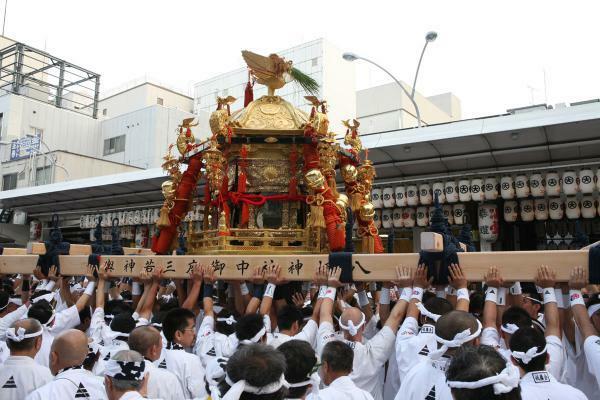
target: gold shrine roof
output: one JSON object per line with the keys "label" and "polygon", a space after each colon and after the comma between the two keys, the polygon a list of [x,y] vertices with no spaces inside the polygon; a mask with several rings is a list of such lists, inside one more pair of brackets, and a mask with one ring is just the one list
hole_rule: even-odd
{"label": "gold shrine roof", "polygon": [[231,125],[236,133],[277,133],[284,134],[285,132],[296,133],[303,130],[309,119],[308,114],[301,110],[296,108],[291,104],[279,96],[270,96],[266,95],[252,102],[245,108],[235,112],[231,115],[230,120]]}

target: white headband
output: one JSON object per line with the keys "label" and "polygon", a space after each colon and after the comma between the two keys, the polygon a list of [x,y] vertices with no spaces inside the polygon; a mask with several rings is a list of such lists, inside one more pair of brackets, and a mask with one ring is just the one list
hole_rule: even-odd
{"label": "white headband", "polygon": [[508,324],[502,324],[501,326],[501,330],[506,333],[511,335],[515,333],[520,328],[516,325],[511,323],[506,323]]}
{"label": "white headband", "polygon": [[11,303],[19,306],[23,305],[22,299],[19,297],[13,297],[9,298],[9,303]]}
{"label": "white headband", "polygon": [[84,290],[84,289],[80,283],[78,283],[70,287],[70,292],[73,293],[78,292],[83,292]]}
{"label": "white headband", "polygon": [[341,329],[346,330],[348,331],[351,336],[353,336],[357,335],[358,331],[365,323],[366,319],[365,314],[361,312],[361,318],[360,322],[356,325],[354,325],[353,321],[349,319],[347,322],[347,325],[344,325],[341,319],[342,318],[338,319],[339,325]]}
{"label": "white headband", "polygon": [[13,327],[6,330],[6,338],[12,341],[16,342],[20,342],[26,339],[36,337],[42,335],[43,329],[39,330],[39,331],[26,334],[26,329],[22,327],[16,328]]}
{"label": "white headband", "polygon": [[442,316],[437,314],[433,313],[426,309],[426,308],[421,302],[417,302],[416,305],[418,309],[421,314],[422,315],[433,320],[437,322],[437,320]]}
{"label": "white headband", "polygon": [[529,364],[530,361],[536,357],[537,357],[547,352],[547,348],[545,345],[544,347],[539,353],[538,351],[538,347],[536,346],[531,348],[525,352],[513,351],[511,353],[513,357],[520,360],[525,364]]}
{"label": "white headband", "polygon": [[105,367],[104,374],[113,378],[117,380],[130,380],[140,381],[144,379],[145,361],[136,362],[130,361],[131,362],[123,361],[117,361],[113,359],[110,359],[106,362]]}
{"label": "white headband", "polygon": [[310,375],[309,379],[301,382],[293,383],[289,383],[288,381],[288,387],[291,388],[303,387],[304,386],[311,385],[311,394],[314,396],[318,395],[319,391],[319,387],[321,382],[320,376],[319,376],[318,372],[314,372],[314,373]]}
{"label": "white headband", "polygon": [[252,344],[259,343],[261,339],[265,334],[266,333],[266,329],[264,326],[255,336],[249,339],[245,339],[240,341],[239,343],[244,344]]}
{"label": "white headband", "polygon": [[4,306],[0,307],[0,312],[4,310],[6,307],[7,309],[7,307],[10,302],[10,298],[8,302],[7,300],[7,302]]}
{"label": "white headband", "polygon": [[520,375],[519,369],[511,363],[507,361],[506,367],[498,375],[492,376],[476,381],[471,382],[453,381],[447,381],[447,383],[450,388],[461,389],[475,389],[491,385],[493,385],[494,394],[497,395],[509,393],[511,391],[519,385]]}
{"label": "white headband", "polygon": [[591,318],[593,314],[600,310],[600,303],[596,303],[588,308],[587,313],[588,311],[588,316]]}
{"label": "white headband", "polygon": [[283,387],[289,387],[289,385],[285,379],[283,373],[278,381],[277,381],[262,387],[257,387],[249,385],[245,380],[241,380],[234,383],[227,374],[224,379],[230,387],[226,394],[220,400],[238,400],[244,392],[260,395],[263,394],[272,394],[277,392]]}
{"label": "white headband", "polygon": [[481,322],[478,320],[476,320],[478,327],[475,332],[471,333],[471,329],[466,329],[463,331],[456,334],[452,340],[447,340],[442,338],[435,334],[436,341],[443,345],[437,350],[429,353],[431,359],[436,359],[440,357],[450,348],[456,348],[461,346],[466,343],[467,343],[476,338],[481,334],[482,326]]}
{"label": "white headband", "polygon": [[55,296],[54,292],[51,292],[37,297],[31,300],[31,302],[35,304],[36,303],[41,300],[45,300],[50,303],[54,298]]}
{"label": "white headband", "polygon": [[217,318],[217,321],[220,322],[224,322],[228,325],[232,325],[237,322],[235,319],[233,315],[228,316],[230,317],[224,318]]}

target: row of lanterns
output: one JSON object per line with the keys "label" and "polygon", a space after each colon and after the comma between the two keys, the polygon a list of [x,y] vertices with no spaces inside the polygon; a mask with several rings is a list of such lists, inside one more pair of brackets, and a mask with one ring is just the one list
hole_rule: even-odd
{"label": "row of lanterns", "polygon": [[559,196],[563,193],[568,196],[576,195],[577,193],[592,194],[597,188],[600,192],[600,168],[595,175],[592,169],[583,169],[577,172],[571,170],[565,171],[561,174],[557,172],[549,172],[544,175],[536,173],[530,175],[520,174],[515,177],[509,176],[500,177],[500,181],[494,176],[483,178],[464,179],[442,182],[415,184],[403,186],[379,188],[372,189],[372,202],[375,208],[390,208],[433,204],[433,195],[437,193],[439,200],[441,204],[474,201],[493,201],[500,197],[505,200],[522,199],[532,196],[536,198],[546,196],[550,197]]}
{"label": "row of lanterns", "polygon": [[[411,228],[416,226],[420,227],[424,227],[428,226],[431,218],[435,209],[434,206],[427,207],[421,206],[415,208],[411,207],[388,209],[377,209],[374,218],[374,223],[377,228],[403,228],[401,227]],[[442,206],[443,214],[450,224],[462,225],[467,222],[465,218],[466,210],[465,204],[457,204],[453,205],[446,205]]]}
{"label": "row of lanterns", "polygon": [[[155,224],[159,217],[160,212],[160,208],[154,208],[150,209],[147,209],[107,213],[88,215],[82,215],[80,218],[80,229],[86,229],[95,228],[100,217],[102,217],[101,223],[101,227],[111,227],[113,219],[117,218],[119,223],[118,225],[122,227],[129,226]],[[201,205],[196,205],[187,213],[187,220],[198,221],[202,220],[203,214]]]}
{"label": "row of lanterns", "polygon": [[588,219],[594,218],[600,214],[600,203],[591,196],[583,196],[580,202],[575,196],[567,197],[564,202],[561,198],[539,199],[523,199],[518,202],[513,200],[504,202],[504,220],[508,222],[516,222],[519,216],[521,220],[527,222],[535,220],[544,221],[549,219],[554,220],[562,220],[565,216],[569,219],[578,219],[582,217]]}

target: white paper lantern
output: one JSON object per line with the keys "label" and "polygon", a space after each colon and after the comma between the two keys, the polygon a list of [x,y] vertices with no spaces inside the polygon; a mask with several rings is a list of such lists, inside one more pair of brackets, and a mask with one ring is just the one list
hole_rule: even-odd
{"label": "white paper lantern", "polygon": [[516,197],[520,199],[525,198],[526,198],[530,195],[530,191],[528,179],[526,175],[519,175],[515,177],[515,187]]}
{"label": "white paper lantern", "polygon": [[446,198],[444,190],[444,183],[442,182],[434,182],[432,186],[433,196],[435,200],[435,196],[437,193],[438,199],[440,204],[444,204],[446,202]]}
{"label": "white paper lantern", "polygon": [[396,187],[395,188],[395,196],[396,206],[400,207],[404,207],[407,205],[406,190],[405,186],[398,186]]}
{"label": "white paper lantern", "polygon": [[[149,222],[148,214],[148,210],[146,209],[142,210],[141,211],[141,215],[140,220],[141,224],[148,224]],[[190,213],[189,211],[188,214]]]}
{"label": "white paper lantern", "polygon": [[422,184],[420,185],[419,186],[419,201],[421,205],[428,205],[432,204],[432,193],[431,186],[428,184]]}
{"label": "white paper lantern", "polygon": [[160,214],[160,209],[156,208],[157,209],[153,209],[152,221],[150,222],[155,223],[158,221]]}
{"label": "white paper lantern", "polygon": [[90,242],[94,242],[95,240],[95,230],[96,229],[93,228],[89,229],[89,238]]}
{"label": "white paper lantern", "polygon": [[86,224],[86,216],[82,215],[81,217],[80,215],[80,219],[79,223],[80,229],[84,229],[84,228]]}
{"label": "white paper lantern", "polygon": [[383,209],[381,219],[382,217],[381,225],[382,223],[382,227],[388,229],[392,227],[393,209],[389,208],[387,209]]}
{"label": "white paper lantern", "polygon": [[561,220],[564,216],[564,212],[563,203],[561,198],[551,198],[550,197],[548,206],[549,214],[550,219],[555,220]]}
{"label": "white paper lantern", "polygon": [[435,206],[432,206],[428,207],[428,218],[430,222],[431,222],[431,221],[433,217],[433,215],[435,211]]}
{"label": "white paper lantern", "polygon": [[542,176],[543,175],[539,173],[535,173],[531,175],[530,174],[529,180],[531,192],[531,195],[535,197],[543,197],[545,194],[545,182]]}
{"label": "white paper lantern", "polygon": [[135,225],[134,220],[134,211],[129,211],[127,216],[127,220],[126,220],[128,225]]}
{"label": "white paper lantern", "polygon": [[444,189],[446,200],[449,203],[455,203],[459,201],[458,189],[458,185],[456,181],[446,181],[444,185]]}
{"label": "white paper lantern", "polygon": [[529,199],[524,199],[520,201],[520,212],[521,220],[527,222],[533,221],[535,216],[534,211],[534,205],[533,200]]}
{"label": "white paper lantern", "polygon": [[583,218],[594,218],[596,215],[596,208],[594,198],[591,196],[584,196],[581,201],[581,214]]}
{"label": "white paper lantern", "polygon": [[371,192],[371,202],[375,208],[382,208],[383,204],[382,199],[382,189],[380,188],[373,188]]}
{"label": "white paper lantern", "polygon": [[554,196],[559,196],[561,191],[560,186],[560,178],[558,173],[554,171],[547,173],[545,178],[546,188],[546,195],[553,197]]}
{"label": "white paper lantern", "polygon": [[408,207],[403,209],[402,218],[403,222],[403,226],[406,227],[411,228],[415,226],[416,220],[416,216],[415,209],[411,207]]}
{"label": "white paper lantern", "polygon": [[395,207],[395,199],[394,188],[390,187],[387,187],[382,190],[383,195],[383,206],[386,208],[391,208]]}
{"label": "white paper lantern", "polygon": [[595,180],[595,181],[598,191],[600,191],[600,168],[596,171]]}
{"label": "white paper lantern", "polygon": [[453,208],[452,205],[444,205],[442,208],[444,216],[447,220],[450,225],[452,225],[454,224],[454,220],[452,208]]}
{"label": "white paper lantern", "polygon": [[459,192],[459,200],[462,202],[467,202],[471,200],[470,184],[470,180],[459,180],[458,186]]}
{"label": "white paper lantern", "polygon": [[429,222],[428,207],[422,206],[417,208],[416,215],[416,221],[418,226],[420,227],[424,227],[429,225]]}
{"label": "white paper lantern", "polygon": [[407,185],[407,190],[406,194],[407,204],[410,206],[415,206],[419,204],[418,189],[416,185],[409,185],[408,187]]}
{"label": "white paper lantern", "polygon": [[393,225],[395,228],[399,228],[403,227],[403,219],[402,215],[403,211],[402,208],[397,208],[393,209],[392,217],[392,221]]}
{"label": "white paper lantern", "polygon": [[581,192],[585,194],[589,194],[593,193],[595,187],[594,174],[592,170],[588,168],[579,171],[579,187]]}
{"label": "white paper lantern", "polygon": [[534,200],[535,213],[534,211],[536,221],[537,220],[544,221],[548,219],[549,214],[548,210],[548,206],[547,202],[545,198],[538,198]]}
{"label": "white paper lantern", "polygon": [[485,200],[496,200],[498,197],[498,185],[497,178],[495,177],[487,177],[484,181],[484,194]]}
{"label": "white paper lantern", "polygon": [[503,206],[504,210],[503,212],[504,220],[509,223],[516,222],[518,215],[518,204],[516,201],[510,200],[509,201],[505,201]]}
{"label": "white paper lantern", "polygon": [[514,182],[512,177],[510,176],[503,176],[501,179],[500,185],[501,195],[502,199],[506,200],[510,200],[514,199],[515,195]]}
{"label": "white paper lantern", "polygon": [[134,216],[133,221],[134,225],[139,225],[141,222],[141,211],[139,210],[135,210],[134,212]]}
{"label": "white paper lantern", "polygon": [[376,209],[374,214],[373,219],[374,224],[377,229],[381,228],[381,224],[382,210],[380,209]]}
{"label": "white paper lantern", "polygon": [[499,219],[497,205],[493,204],[481,204],[478,208],[478,222],[480,239],[486,242],[494,243],[498,239],[499,227]]}
{"label": "white paper lantern", "polygon": [[579,190],[577,174],[573,171],[570,170],[563,172],[562,178],[563,192],[567,195],[575,195]]}
{"label": "white paper lantern", "polygon": [[471,180],[470,190],[471,194],[471,196],[473,201],[483,201],[484,199],[484,193],[483,180],[480,178],[475,178]]}
{"label": "white paper lantern", "polygon": [[453,205],[453,211],[454,223],[458,225],[461,225],[465,223],[465,220],[466,208],[465,204],[457,204]]}
{"label": "white paper lantern", "polygon": [[566,200],[565,207],[565,211],[567,218],[572,219],[577,219],[581,217],[581,211],[579,202],[576,197],[568,197]]}

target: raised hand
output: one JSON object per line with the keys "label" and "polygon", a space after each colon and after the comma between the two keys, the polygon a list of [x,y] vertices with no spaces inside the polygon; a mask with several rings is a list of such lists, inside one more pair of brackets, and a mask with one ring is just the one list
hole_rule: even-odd
{"label": "raised hand", "polygon": [[281,269],[282,268],[278,265],[274,265],[269,268],[268,269],[265,275],[265,277],[268,283],[274,284],[278,284],[280,279]]}
{"label": "raised hand", "polygon": [[453,263],[449,267],[449,282],[451,286],[457,290],[463,288],[467,288],[468,282],[465,276],[461,266]]}
{"label": "raised hand", "polygon": [[424,264],[420,264],[417,268],[414,277],[413,282],[413,286],[421,288],[426,289],[430,287],[433,280],[432,276],[429,280],[427,277],[427,266]]}
{"label": "raised hand", "polygon": [[405,266],[401,265],[396,267],[396,280],[392,282],[400,289],[410,287],[412,287],[415,274],[414,270],[412,268]]}
{"label": "raised hand", "polygon": [[546,265],[542,265],[537,269],[537,274],[535,279],[535,283],[539,286],[543,288],[553,288],[556,282],[556,272]]}
{"label": "raised hand", "polygon": [[488,271],[488,273],[484,276],[484,280],[488,287],[495,287],[497,288],[502,287],[504,282],[502,277],[499,271],[496,266],[491,266]]}
{"label": "raised hand", "polygon": [[301,292],[297,292],[292,295],[292,299],[295,306],[300,309],[304,307],[305,299],[302,293]]}
{"label": "raised hand", "polygon": [[214,268],[209,265],[205,265],[200,267],[202,270],[204,280],[205,284],[212,284],[216,281]]}
{"label": "raised hand", "polygon": [[330,269],[328,273],[327,282],[328,286],[336,288],[343,286],[343,284],[339,281],[341,275],[342,269],[338,267],[333,267],[335,268]]}
{"label": "raised hand", "polygon": [[580,290],[587,286],[588,280],[586,270],[581,266],[577,266],[572,269],[569,282],[569,288],[575,290]]}

